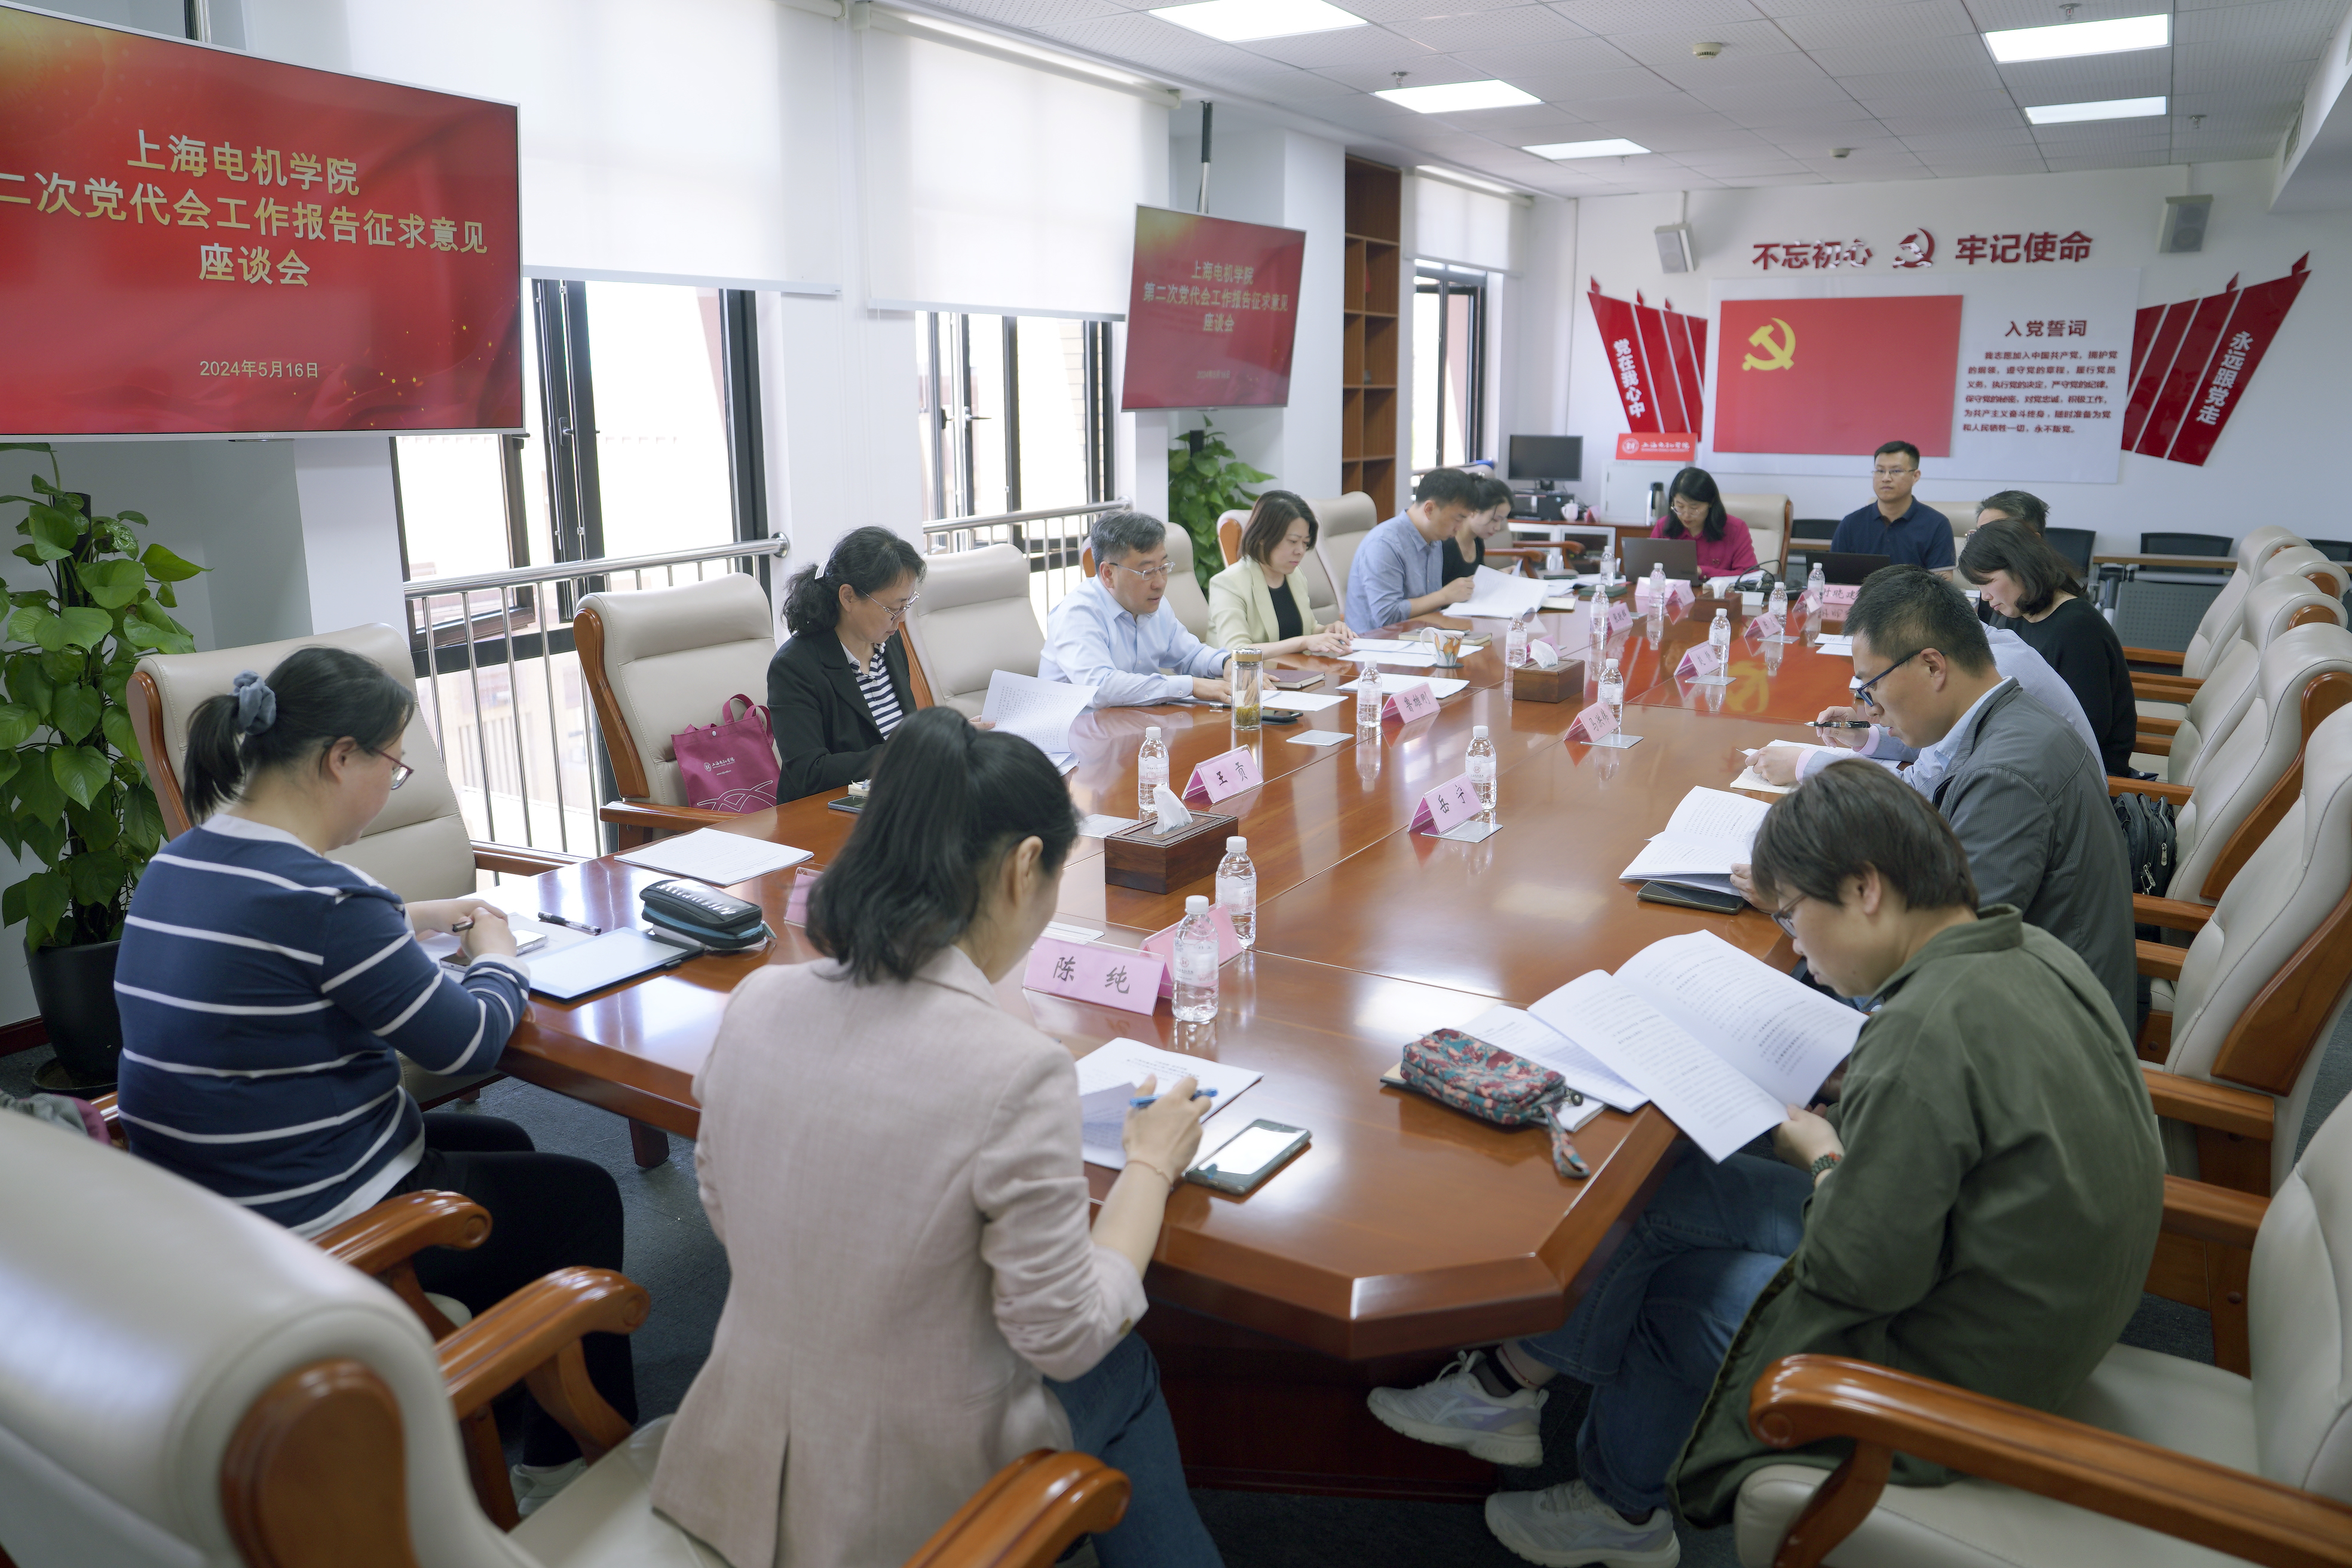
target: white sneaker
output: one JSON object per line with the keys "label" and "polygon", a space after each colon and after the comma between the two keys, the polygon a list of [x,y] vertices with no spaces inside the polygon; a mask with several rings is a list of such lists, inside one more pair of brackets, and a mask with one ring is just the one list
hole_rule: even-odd
{"label": "white sneaker", "polygon": [[560,1465],[551,1466],[513,1465],[509,1470],[519,1517],[528,1518],[584,1473],[587,1466],[583,1457]]}
{"label": "white sneaker", "polygon": [[1463,1352],[1436,1379],[1415,1389],[1373,1389],[1368,1395],[1369,1409],[1390,1429],[1423,1442],[1465,1451],[1486,1462],[1522,1468],[1537,1467],[1543,1461],[1538,1419],[1549,1395],[1547,1391],[1522,1389],[1500,1400],[1486,1392],[1475,1373],[1484,1351]]}
{"label": "white sneaker", "polygon": [[1518,1557],[1545,1568],[1579,1568],[1589,1563],[1609,1568],[1673,1568],[1679,1561],[1679,1543],[1670,1510],[1654,1510],[1646,1523],[1633,1524],[1596,1497],[1581,1479],[1539,1490],[1495,1493],[1486,1500],[1486,1521],[1497,1540]]}

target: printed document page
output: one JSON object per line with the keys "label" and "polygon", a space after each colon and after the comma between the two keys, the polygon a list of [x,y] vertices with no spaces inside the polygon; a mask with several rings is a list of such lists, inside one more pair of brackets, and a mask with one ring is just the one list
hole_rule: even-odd
{"label": "printed document page", "polygon": [[715,828],[705,828],[659,840],[619,854],[616,858],[650,869],[705,881],[721,887],[737,885],[813,858],[811,851]]}
{"label": "printed document page", "polygon": [[1783,1102],[1737,1070],[1696,1037],[1605,972],[1591,971],[1538,1000],[1530,1010],[1538,1020],[1570,1038],[1650,1096],[1681,1130],[1718,1163],[1786,1119]]}
{"label": "printed document page", "polygon": [[1851,1052],[1866,1016],[1751,957],[1709,931],[1696,931],[1656,942],[1620,967],[1616,978],[1783,1104],[1807,1105],[1826,1078]]}
{"label": "printed document page", "polygon": [[1748,861],[1756,830],[1770,807],[1765,803],[1721,790],[1694,786],[1680,802],[1664,829],[1644,846],[1621,875],[1622,880],[1662,880],[1727,892],[1733,890],[1727,881],[1730,867]]}
{"label": "printed document page", "polygon": [[1339,705],[1345,700],[1333,694],[1269,689],[1262,696],[1262,708],[1306,712],[1320,710]]}
{"label": "printed document page", "polygon": [[[1392,696],[1417,684],[1425,684],[1430,687],[1433,695],[1442,700],[1467,689],[1468,681],[1463,679],[1422,676],[1404,673],[1385,672],[1381,675],[1380,687],[1384,696]],[[1341,685],[1338,689],[1351,692],[1358,690],[1360,681],[1360,678]]]}
{"label": "printed document page", "polygon": [[1070,754],[1069,733],[1072,723],[1090,704],[1097,688],[1041,680],[1034,677],[999,669],[992,672],[982,717],[992,721],[997,730],[1026,738],[1056,761]]}
{"label": "printed document page", "polygon": [[1511,618],[1539,607],[1551,592],[1550,585],[1540,580],[1508,574],[1482,564],[1473,575],[1473,597],[1443,611],[1448,616],[1467,618],[1486,617]]}
{"label": "printed document page", "polygon": [[1221,1112],[1264,1075],[1257,1072],[1205,1058],[1174,1053],[1121,1037],[1107,1042],[1076,1062],[1082,1109],[1082,1144],[1085,1162],[1116,1170],[1124,1168],[1123,1129],[1128,1102],[1145,1078],[1157,1078],[1156,1089],[1168,1088],[1177,1078],[1191,1076],[1198,1080],[1198,1089],[1217,1090],[1213,1116]]}
{"label": "printed document page", "polygon": [[1566,1036],[1520,1009],[1496,1005],[1460,1027],[1464,1033],[1556,1071],[1572,1088],[1621,1111],[1632,1111],[1646,1102],[1649,1097]]}

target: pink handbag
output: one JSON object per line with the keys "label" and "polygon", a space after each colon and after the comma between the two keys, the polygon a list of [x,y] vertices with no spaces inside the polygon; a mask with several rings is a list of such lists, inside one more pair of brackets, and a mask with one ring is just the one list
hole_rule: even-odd
{"label": "pink handbag", "polygon": [[[681,770],[687,804],[698,808],[744,814],[775,805],[780,773],[767,710],[740,692],[727,700],[719,722],[672,735],[674,753]],[[735,704],[743,703],[745,711],[738,717]]]}

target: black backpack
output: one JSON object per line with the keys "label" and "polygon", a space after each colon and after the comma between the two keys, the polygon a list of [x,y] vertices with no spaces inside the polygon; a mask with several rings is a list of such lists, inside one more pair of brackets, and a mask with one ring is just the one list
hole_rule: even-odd
{"label": "black backpack", "polygon": [[2134,793],[2116,796],[2112,803],[2125,837],[2132,889],[2136,893],[2163,897],[2171,880],[2177,847],[2176,811],[2171,803],[2151,795]]}

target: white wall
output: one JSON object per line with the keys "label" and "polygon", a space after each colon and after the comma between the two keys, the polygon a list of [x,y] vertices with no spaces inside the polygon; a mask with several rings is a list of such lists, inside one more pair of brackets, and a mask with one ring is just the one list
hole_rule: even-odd
{"label": "white wall", "polygon": [[[2217,293],[2234,273],[2248,284],[2282,276],[2307,251],[2312,276],[2204,468],[2125,453],[2116,484],[2030,484],[2050,505],[2054,525],[2095,529],[2103,552],[2136,550],[2140,531],[2162,528],[2240,535],[2289,492],[2283,482],[2341,440],[2341,349],[2352,309],[2352,273],[2331,244],[2352,240],[2352,214],[2270,214],[2273,165],[2255,162],[2011,177],[1695,192],[1688,197],[1699,269],[1673,279],[1658,271],[1653,228],[1675,220],[1676,195],[1584,198],[1577,206],[1572,247],[1555,239],[1552,260],[1572,312],[1566,419],[1556,430],[1585,436],[1588,500],[1606,482],[1606,515],[1622,521],[1639,516],[1650,481],[1671,478],[1672,465],[1613,463],[1613,437],[1627,428],[1589,307],[1572,300],[1591,274],[1612,297],[1671,297],[1678,309],[1705,312],[1709,278],[1754,278],[1753,243],[1863,236],[1875,248],[1874,273],[1904,234],[1924,222],[1939,236],[1938,276],[1970,270],[1951,259],[1951,241],[1967,233],[2079,229],[2094,237],[2093,265],[2139,267],[2141,306]],[[1725,465],[1714,472],[1724,489],[1790,493],[1798,518],[1834,518],[1868,501],[1868,455],[1856,453],[1847,474],[1803,478],[1744,474]],[[2216,196],[2203,254],[2160,258],[2155,250],[2164,196],[2192,192]],[[1930,458],[1918,491],[1925,500],[1973,500],[2003,486],[1981,480],[1940,480]],[[1558,374],[1529,364],[1518,381],[1523,411],[1538,409]],[[2313,516],[2301,526],[2322,537],[2352,537],[2352,527]],[[1887,374],[1903,374],[1899,347],[1885,353]]]}

